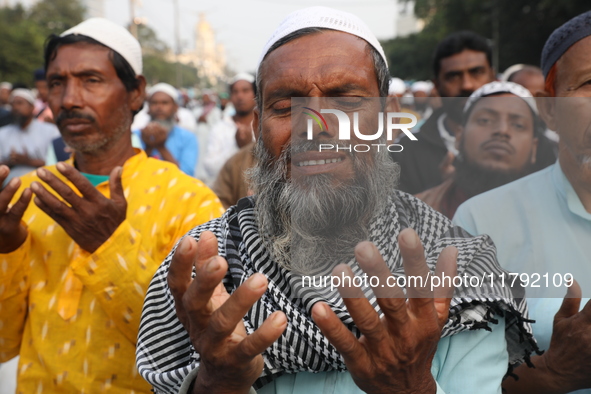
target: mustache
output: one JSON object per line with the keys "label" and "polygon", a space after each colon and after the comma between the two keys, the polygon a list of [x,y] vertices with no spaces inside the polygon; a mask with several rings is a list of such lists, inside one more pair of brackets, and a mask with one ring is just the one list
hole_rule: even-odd
{"label": "mustache", "polygon": [[61,126],[61,125],[65,120],[74,119],[82,119],[87,120],[94,123],[96,121],[95,118],[90,115],[84,113],[80,111],[74,110],[72,111],[63,111],[59,113],[55,120],[57,126]]}

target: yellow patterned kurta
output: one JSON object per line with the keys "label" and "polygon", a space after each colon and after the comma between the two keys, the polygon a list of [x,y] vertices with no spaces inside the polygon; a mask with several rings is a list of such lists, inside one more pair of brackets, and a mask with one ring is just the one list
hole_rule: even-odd
{"label": "yellow patterned kurta", "polygon": [[[31,202],[23,218],[28,227],[29,235],[23,245],[13,253],[0,255],[0,363],[20,355],[17,393],[138,393],[150,391],[150,386],[138,375],[135,365],[135,346],[145,292],[155,271],[178,240],[190,229],[221,215],[222,208],[216,196],[199,181],[184,174],[173,164],[148,158],[142,150],[124,164],[122,182],[128,205],[127,218],[104,244],[91,254],[81,249],[58,224]],[[38,179],[33,173],[23,177],[21,190]],[[109,196],[108,181],[96,186],[103,195]],[[74,188],[53,166],[47,169]]]}

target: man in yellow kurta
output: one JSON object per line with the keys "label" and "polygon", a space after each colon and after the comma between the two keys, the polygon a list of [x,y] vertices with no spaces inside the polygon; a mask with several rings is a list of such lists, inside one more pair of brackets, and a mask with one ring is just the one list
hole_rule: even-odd
{"label": "man in yellow kurta", "polygon": [[[20,355],[17,392],[24,393],[133,393],[150,392],[150,387],[137,373],[135,367],[135,346],[145,292],[154,272],[178,240],[190,229],[220,215],[222,208],[216,196],[199,181],[184,174],[173,164],[148,158],[145,153],[132,147],[130,127],[133,116],[143,105],[145,80],[141,75],[141,50],[137,41],[123,28],[101,19],[90,19],[48,42],[45,55],[50,95],[49,102],[64,141],[76,151],[72,159],[13,180],[0,194],[0,363]],[[9,168],[0,166],[0,183],[8,176]]]}

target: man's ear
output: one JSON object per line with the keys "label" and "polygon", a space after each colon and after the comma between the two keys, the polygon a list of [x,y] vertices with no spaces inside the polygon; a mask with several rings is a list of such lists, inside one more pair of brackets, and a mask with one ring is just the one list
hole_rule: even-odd
{"label": "man's ear", "polygon": [[142,74],[136,77],[138,81],[138,87],[129,93],[129,102],[131,110],[135,112],[141,110],[144,104],[146,95],[146,79]]}
{"label": "man's ear", "polygon": [[260,137],[259,132],[260,118],[260,114],[258,106],[255,106],[254,110],[253,111],[253,116],[252,127],[254,135],[256,140]]}
{"label": "man's ear", "polygon": [[556,99],[550,95],[550,93],[544,90],[536,92],[536,104],[541,117],[544,121],[550,130],[557,131],[557,126],[555,117],[556,109]]}

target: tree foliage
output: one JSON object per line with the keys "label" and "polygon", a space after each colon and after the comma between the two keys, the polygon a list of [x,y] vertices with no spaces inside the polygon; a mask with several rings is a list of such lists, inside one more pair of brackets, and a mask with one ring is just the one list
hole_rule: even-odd
{"label": "tree foliage", "polygon": [[[43,67],[43,48],[46,38],[52,34],[59,34],[84,20],[85,8],[79,0],[40,0],[29,9],[25,9],[20,3],[13,7],[0,8],[0,81],[6,81],[23,83],[29,86],[33,85],[33,70]],[[180,73],[183,86],[193,86],[199,83],[196,68],[186,65],[176,64],[167,60],[168,46],[158,38],[156,32],[147,25],[138,25],[138,39],[142,45],[144,66],[144,74],[150,84],[165,82],[176,85],[177,77],[177,69]]]}
{"label": "tree foliage", "polygon": [[68,29],[75,26],[83,20],[86,10],[85,6],[78,0],[45,0],[35,3],[31,8],[29,14],[29,20],[37,25],[45,36],[52,34],[59,34]]}
{"label": "tree foliage", "polygon": [[[548,0],[415,0],[415,14],[425,21],[425,28],[419,33],[386,41],[383,43],[390,65],[391,74],[408,79],[425,79],[432,78],[432,54],[438,42],[450,33],[461,30],[472,30],[491,40],[494,45],[498,45],[499,72],[516,63],[539,65],[542,47],[552,31],[573,17],[590,9],[589,0],[568,0],[564,1]],[[493,41],[495,25],[498,26],[498,44]]]}
{"label": "tree foliage", "polygon": [[152,85],[161,82],[165,82],[177,87],[177,72],[180,72],[180,78],[183,86],[193,86],[197,85],[199,81],[196,68],[188,65],[174,63],[166,60],[166,57],[170,50],[166,44],[158,38],[156,32],[147,25],[142,24],[138,26],[138,39],[142,47],[143,55],[143,72],[147,80],[148,84]]}
{"label": "tree foliage", "polygon": [[58,33],[82,21],[84,13],[84,8],[78,1],[64,0],[44,0],[37,3],[29,10],[24,9],[20,3],[13,7],[0,8],[0,80],[4,81],[19,82],[32,86],[34,70],[43,66],[43,44],[50,33]]}

